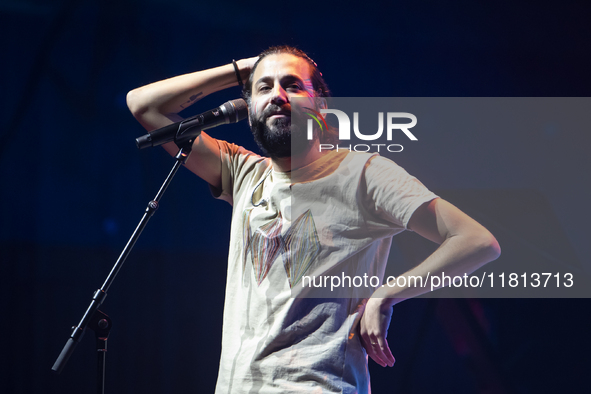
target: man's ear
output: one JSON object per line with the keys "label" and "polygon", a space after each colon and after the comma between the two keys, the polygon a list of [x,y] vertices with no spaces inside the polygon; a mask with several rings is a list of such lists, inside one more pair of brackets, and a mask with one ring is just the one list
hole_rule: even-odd
{"label": "man's ear", "polygon": [[[317,103],[319,109],[326,109],[328,108],[326,99],[323,97],[317,98],[318,102]],[[326,113],[322,114],[323,118],[326,118]]]}

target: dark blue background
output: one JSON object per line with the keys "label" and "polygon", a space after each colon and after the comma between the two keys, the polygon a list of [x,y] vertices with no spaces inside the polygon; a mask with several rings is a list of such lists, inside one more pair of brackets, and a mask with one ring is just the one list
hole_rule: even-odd
{"label": "dark blue background", "polygon": [[[0,228],[2,351],[0,362],[0,391],[8,393],[93,393],[95,368],[92,333],[87,334],[61,376],[52,375],[50,368],[95,290],[99,287],[174,161],[161,149],[137,151],[134,139],[144,132],[127,110],[124,97],[130,89],[167,77],[229,63],[233,59],[253,56],[271,45],[292,44],[308,52],[318,64],[336,97],[402,96],[589,96],[591,77],[589,6],[583,1],[397,2],[231,3],[201,3],[184,0],[55,1],[7,0],[0,3],[1,82],[0,143],[1,217]],[[107,393],[213,392],[217,373],[231,206],[211,198],[205,183],[182,168],[111,289],[102,309],[115,321],[109,342]],[[388,339],[398,362],[393,369],[384,370],[370,362],[375,393],[571,392],[584,383],[590,364],[588,300],[409,300],[396,307]],[[432,136],[422,148],[400,155],[400,163],[430,187],[484,223],[501,241],[504,263],[522,259],[557,260],[589,268],[589,135],[587,124],[578,131],[529,132],[491,144],[491,136]],[[245,123],[215,129],[214,136],[256,149]],[[189,116],[241,95],[238,87],[206,98],[187,111]],[[393,255],[412,261],[422,258],[409,245],[425,245],[406,233],[397,240]]]}

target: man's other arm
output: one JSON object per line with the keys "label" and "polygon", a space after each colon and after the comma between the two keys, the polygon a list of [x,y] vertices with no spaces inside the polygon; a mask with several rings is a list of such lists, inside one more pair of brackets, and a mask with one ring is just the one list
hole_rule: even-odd
{"label": "man's other arm", "polygon": [[[157,82],[132,90],[127,95],[127,105],[135,118],[149,132],[182,120],[178,113],[208,95],[217,91],[238,85],[237,77],[232,64],[182,75]],[[185,165],[190,170],[213,186],[219,188],[221,187],[221,167],[219,147],[215,139],[202,132],[193,145],[193,153],[189,158]],[[237,60],[237,64],[243,81],[247,79],[257,58]],[[173,141],[162,146],[172,155],[176,155],[178,149]]]}
{"label": "man's other arm", "polygon": [[[471,273],[483,265],[497,258],[500,254],[500,247],[494,236],[484,227],[447,201],[437,198],[420,206],[412,215],[408,226],[411,230],[440,245],[437,250],[420,264],[401,276],[419,276],[426,280],[428,273],[432,276],[445,272],[446,276],[460,276]],[[404,300],[429,292],[431,287],[393,287],[385,286],[378,289],[367,302],[361,322],[360,334],[363,344],[371,358],[382,366],[393,365],[394,360],[386,340],[387,331],[392,313],[392,306]]]}

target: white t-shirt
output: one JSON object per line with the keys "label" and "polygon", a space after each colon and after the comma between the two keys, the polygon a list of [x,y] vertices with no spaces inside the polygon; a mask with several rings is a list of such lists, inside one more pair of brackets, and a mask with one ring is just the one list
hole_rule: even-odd
{"label": "white t-shirt", "polygon": [[[361,345],[358,334],[359,308],[363,299],[369,297],[382,282],[392,236],[406,229],[410,217],[420,205],[437,197],[395,163],[377,155],[352,152],[329,152],[313,163],[290,173],[274,172],[271,160],[224,141],[219,141],[222,166],[222,188],[213,193],[233,205],[233,210],[223,328],[222,351],[216,393],[366,393],[370,391],[366,352]],[[362,286],[355,286],[365,277]],[[376,277],[375,281],[368,283],[370,277]]]}

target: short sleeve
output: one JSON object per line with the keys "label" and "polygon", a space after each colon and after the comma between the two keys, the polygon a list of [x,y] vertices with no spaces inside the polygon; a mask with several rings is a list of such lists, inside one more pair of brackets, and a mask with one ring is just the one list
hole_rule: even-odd
{"label": "short sleeve", "polygon": [[267,168],[269,159],[260,156],[240,146],[221,140],[216,140],[220,149],[221,171],[221,189],[210,185],[210,191],[215,198],[221,199],[233,205],[235,195],[241,191],[244,183],[248,181],[251,177],[256,176]]}
{"label": "short sleeve", "polygon": [[408,229],[408,223],[415,210],[424,203],[439,197],[424,186],[421,182],[391,160],[380,156],[375,156],[368,162],[365,172],[365,178],[367,186],[367,196],[370,211],[382,220],[389,222],[398,227]]}

